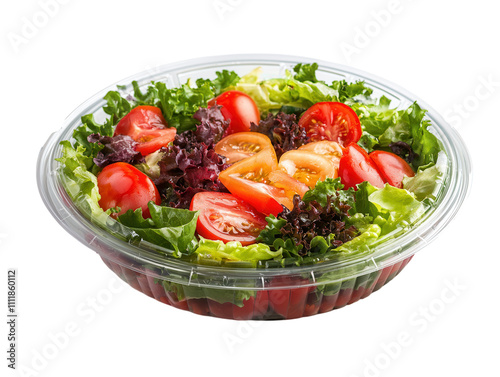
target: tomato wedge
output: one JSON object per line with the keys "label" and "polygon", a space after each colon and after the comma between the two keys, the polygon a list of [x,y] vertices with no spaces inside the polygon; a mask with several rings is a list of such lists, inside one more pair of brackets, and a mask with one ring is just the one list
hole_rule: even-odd
{"label": "tomato wedge", "polygon": [[312,141],[328,140],[336,142],[342,146],[357,142],[361,138],[362,132],[360,121],[356,113],[349,106],[339,102],[319,102],[309,108],[301,117],[298,124],[306,129],[307,134]]}
{"label": "tomato wedge", "polygon": [[219,176],[221,181],[231,193],[248,203],[249,203],[260,212],[267,215],[272,214],[276,216],[283,211],[283,206],[292,209],[293,207],[293,202],[286,194],[286,190],[267,184],[253,181],[235,176],[230,176],[226,178]]}
{"label": "tomato wedge", "polygon": [[305,150],[291,150],[282,155],[279,162],[279,168],[294,178],[310,187],[314,187],[318,180],[322,181],[327,178],[336,178],[338,175],[337,168],[331,159],[313,152]]}
{"label": "tomato wedge", "polygon": [[343,153],[342,148],[337,142],[325,140],[321,140],[323,141],[312,142],[305,144],[298,148],[298,150],[304,150],[313,152],[327,157],[332,160],[333,163],[338,167],[338,165]]}
{"label": "tomato wedge", "polygon": [[344,149],[343,157],[340,159],[339,170],[339,176],[346,189],[351,187],[356,188],[356,185],[365,181],[369,181],[374,187],[383,188],[385,183],[377,166],[368,155],[365,150],[356,144],[352,143]]}
{"label": "tomato wedge", "polygon": [[[279,180],[284,178],[278,174],[271,175],[273,180],[270,179],[270,174],[278,169],[277,157],[273,148],[267,148],[254,155],[238,162],[234,164],[219,174],[219,179],[232,194],[247,202],[259,211],[267,215],[270,214],[276,215],[283,211],[282,204],[291,210],[293,207],[293,195],[300,194],[290,189],[293,187],[304,187],[297,183],[286,190],[277,186],[283,187],[284,183]],[[292,180],[292,177],[287,177],[286,180]]]}
{"label": "tomato wedge", "polygon": [[253,99],[245,93],[235,90],[231,90],[223,93],[208,102],[209,107],[216,104],[222,106],[221,110],[222,114],[226,120],[230,120],[230,123],[225,135],[229,135],[234,133],[250,131],[250,125],[252,122],[258,124],[260,120],[260,113]]}
{"label": "tomato wedge", "polygon": [[285,190],[285,195],[293,201],[293,197],[296,193],[302,197],[309,190],[308,186],[300,181],[292,177],[284,171],[280,170],[274,170],[269,173],[268,178],[269,181],[272,186]]}
{"label": "tomato wedge", "polygon": [[114,136],[119,135],[128,135],[140,144],[135,148],[144,156],[154,152],[164,146],[166,146],[175,139],[176,132],[176,128],[167,128],[167,124],[160,109],[154,106],[138,106],[130,111],[127,115],[122,118],[115,129]]}
{"label": "tomato wedge", "polygon": [[228,193],[212,192],[200,192],[195,194],[191,202],[190,210],[195,211],[200,211],[197,223],[197,231],[199,235],[208,239],[216,240],[220,240],[225,243],[231,241],[239,241],[243,245],[248,245],[254,243],[261,230],[267,225],[264,215],[258,212],[247,203]]}
{"label": "tomato wedge", "polygon": [[392,153],[384,151],[374,151],[369,154],[369,156],[376,165],[384,181],[395,187],[402,188],[403,186],[402,180],[405,176],[412,177],[416,174],[407,162],[400,157]]}
{"label": "tomato wedge", "polygon": [[161,203],[161,198],[156,187],[149,177],[130,164],[119,162],[107,166],[98,174],[97,179],[98,187],[101,197],[99,204],[103,210],[107,210],[111,208],[120,207],[119,213],[113,213],[111,216],[115,218],[129,210],[135,210],[141,207],[144,218],[149,218],[150,214],[147,204],[151,201],[158,205]]}
{"label": "tomato wedge", "polygon": [[215,145],[215,152],[226,157],[226,162],[232,164],[257,153],[266,148],[272,148],[272,144],[269,138],[265,135],[258,132],[239,132],[230,135],[224,138]]}

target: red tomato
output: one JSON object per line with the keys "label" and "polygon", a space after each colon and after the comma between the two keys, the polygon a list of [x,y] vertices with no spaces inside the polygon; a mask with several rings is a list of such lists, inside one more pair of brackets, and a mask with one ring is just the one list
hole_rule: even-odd
{"label": "red tomato", "polygon": [[124,213],[130,209],[135,210],[141,207],[144,218],[150,218],[150,213],[147,204],[151,201],[158,205],[162,202],[158,191],[156,187],[149,177],[131,165],[123,162],[119,162],[107,166],[101,171],[97,177],[98,187],[101,197],[99,204],[103,210],[107,210],[111,208],[120,207],[120,212],[111,215],[115,218]]}
{"label": "red tomato", "polygon": [[258,124],[260,120],[260,113],[253,99],[245,93],[235,90],[231,90],[223,93],[208,102],[209,107],[216,104],[222,106],[221,111],[225,119],[230,121],[229,127],[226,131],[225,135],[229,135],[234,133],[241,132],[250,131],[250,123],[252,122]]}
{"label": "red tomato", "polygon": [[360,139],[362,132],[360,121],[356,113],[349,106],[339,102],[319,102],[309,108],[302,116],[299,121],[299,125],[305,128],[308,135],[312,141],[328,140],[336,142],[343,146],[351,143],[355,143]]}
{"label": "red tomato", "polygon": [[[272,174],[278,169],[277,158],[273,148],[266,148],[258,153],[234,164],[219,174],[219,179],[230,192],[251,205],[260,212],[267,215],[270,214],[276,215],[283,211],[282,204],[290,209],[294,207],[292,200],[294,194],[303,195],[304,187],[307,192],[307,187],[291,177],[286,177],[287,183],[282,182],[279,174]],[[291,185],[290,181],[295,182],[295,185]],[[296,193],[294,189],[298,190]]]}
{"label": "red tomato", "polygon": [[344,152],[342,158],[340,159],[339,170],[339,176],[346,189],[352,187],[356,188],[356,184],[362,183],[364,181],[369,181],[374,187],[383,188],[385,183],[375,163],[371,160],[366,151],[353,142],[343,150]]}
{"label": "red tomato", "polygon": [[283,211],[283,205],[290,209],[293,207],[293,203],[286,195],[285,190],[263,183],[237,177],[220,178],[221,181],[230,192],[244,201],[251,204],[255,209],[262,213],[267,215],[272,214],[276,216]]}
{"label": "red tomato", "polygon": [[200,192],[195,194],[191,202],[190,210],[195,211],[200,211],[197,224],[197,231],[199,235],[208,239],[216,240],[220,240],[224,242],[235,241],[239,241],[243,245],[248,245],[254,243],[261,230],[264,229],[267,224],[265,216],[255,210],[255,209],[245,202],[228,193],[212,192]]}
{"label": "red tomato", "polygon": [[398,156],[392,153],[383,151],[374,151],[369,154],[369,156],[376,165],[384,181],[395,187],[402,188],[403,186],[402,180],[406,176],[413,177],[415,174],[409,164],[404,160]]}
{"label": "red tomato", "polygon": [[128,135],[140,144],[135,148],[144,156],[154,152],[174,140],[176,133],[176,128],[167,128],[167,124],[160,109],[154,106],[138,106],[130,111],[126,116],[122,118],[115,129],[114,136],[119,135]]}
{"label": "red tomato", "polygon": [[266,148],[272,148],[272,144],[269,138],[265,135],[258,132],[239,132],[225,137],[215,145],[215,152],[226,157],[226,161],[231,164],[253,155]]}
{"label": "red tomato", "polygon": [[[298,318],[304,315],[306,308],[307,299],[309,292],[315,289],[313,286],[312,288],[306,287],[291,288],[269,290],[269,301],[270,305],[275,312],[286,319]],[[270,286],[284,286],[297,284],[298,285],[308,280],[295,280],[286,276],[274,278],[270,283]]]}

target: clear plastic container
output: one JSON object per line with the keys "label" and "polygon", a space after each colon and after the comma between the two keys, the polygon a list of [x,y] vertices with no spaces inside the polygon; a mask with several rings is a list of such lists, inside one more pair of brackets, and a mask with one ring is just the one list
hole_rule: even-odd
{"label": "clear plastic container", "polygon": [[178,86],[189,78],[215,78],[215,72],[225,69],[234,70],[242,76],[257,67],[263,67],[263,78],[281,77],[297,63],[319,63],[318,78],[328,82],[338,79],[363,80],[374,89],[374,97],[384,95],[391,99],[394,106],[406,107],[416,100],[428,112],[427,116],[432,122],[431,131],[441,140],[448,158],[447,171],[434,207],[427,211],[411,229],[380,245],[369,256],[338,262],[330,261],[300,266],[278,267],[269,262],[249,269],[245,263],[226,263],[222,265],[197,264],[169,257],[172,251],[143,241],[132,243],[124,241],[123,229],[117,228],[114,220],[109,219],[108,225],[114,228],[115,235],[104,229],[107,225],[94,223],[73,204],[63,187],[59,163],[55,160],[61,153],[60,141],[71,139],[73,130],[81,124],[80,116],[93,112],[99,121],[105,118],[102,98],[107,91],[116,89],[116,84],[98,93],[81,105],[68,117],[60,130],[51,135],[39,153],[37,171],[37,181],[42,198],[51,213],[64,229],[85,245],[97,252],[108,267],[132,287],[163,303],[198,314],[233,319],[283,319],[296,318],[327,312],[355,302],[370,295],[392,280],[406,265],[415,253],[432,241],[454,216],[461,205],[469,188],[471,168],[468,153],[460,136],[426,103],[398,86],[369,74],[339,65],[306,58],[276,55],[232,55],[197,59],[164,66],[135,75],[118,83],[126,86],[125,92],[132,91],[131,82],[135,79],[142,87],[153,81],[163,81],[170,87]]}

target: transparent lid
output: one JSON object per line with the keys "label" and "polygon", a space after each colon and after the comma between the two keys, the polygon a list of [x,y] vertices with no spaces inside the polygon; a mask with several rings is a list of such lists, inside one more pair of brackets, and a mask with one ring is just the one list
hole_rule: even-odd
{"label": "transparent lid", "polygon": [[[67,231],[81,242],[107,258],[119,263],[126,263],[129,267],[169,281],[187,283],[208,287],[223,286],[230,289],[248,288],[250,281],[252,286],[265,287],[265,278],[281,275],[295,276],[307,282],[302,285],[317,285],[316,277],[328,273],[329,280],[322,279],[321,284],[339,281],[373,272],[406,259],[431,242],[455,215],[462,203],[470,186],[471,167],[468,152],[459,134],[447,124],[441,116],[422,100],[398,86],[367,73],[340,65],[301,57],[261,54],[249,55],[229,55],[196,59],[163,66],[137,74],[105,89],[93,96],[70,114],[59,131],[52,134],[40,151],[37,167],[37,180],[41,196],[47,207],[54,217]],[[370,255],[339,261],[319,261],[313,264],[275,268],[272,263],[264,263],[257,268],[240,268],[249,266],[242,262],[217,265],[193,263],[171,257],[172,251],[145,241],[127,242],[127,230],[109,217],[107,225],[94,223],[81,213],[63,188],[60,165],[55,159],[61,156],[60,141],[71,140],[74,129],[81,125],[80,117],[93,112],[97,121],[103,121],[106,115],[102,109],[105,102],[102,98],[110,90],[115,90],[117,85],[125,86],[122,92],[133,92],[131,83],[134,79],[143,88],[153,81],[163,81],[170,87],[177,87],[189,79],[206,78],[216,78],[215,72],[225,69],[235,71],[242,76],[257,67],[262,67],[262,79],[281,77],[296,64],[318,62],[317,78],[329,82],[340,79],[350,81],[363,80],[374,90],[373,97],[377,98],[385,94],[395,106],[405,108],[415,101],[429,112],[425,115],[432,123],[430,130],[441,141],[448,158],[444,180],[433,206],[408,230],[377,246]]]}

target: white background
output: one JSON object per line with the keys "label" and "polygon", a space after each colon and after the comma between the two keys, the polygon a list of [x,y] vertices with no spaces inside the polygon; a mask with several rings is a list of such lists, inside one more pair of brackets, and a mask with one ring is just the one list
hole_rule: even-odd
{"label": "white background", "polygon": [[[32,374],[12,372],[6,368],[7,325],[0,332],[0,374],[41,376],[136,375],[242,376],[261,375],[390,376],[493,375],[498,369],[498,263],[498,162],[500,79],[499,10],[494,1],[465,1],[401,0],[395,8],[390,1],[266,1],[262,0],[180,1],[125,1],[71,0],[45,11],[41,4],[47,0],[3,1],[0,12],[1,41],[0,76],[1,115],[0,244],[2,312],[6,312],[6,268],[18,268],[19,320],[18,366],[32,369]],[[254,52],[299,55],[350,65],[392,81],[423,98],[449,120],[467,142],[473,160],[474,180],[472,191],[457,217],[430,246],[421,251],[396,279],[376,294],[344,309],[299,320],[249,323],[201,317],[163,305],[125,286],[97,310],[89,309],[88,300],[106,297],[108,286],[119,281],[92,251],[76,241],[59,226],[41,202],[35,182],[35,163],[39,150],[50,134],[58,129],[67,115],[95,92],[127,76],[162,64],[203,56]],[[451,301],[442,305],[440,296],[449,284],[459,284]],[[395,345],[403,332],[411,339],[403,345]],[[418,311],[430,307],[430,317],[426,320]],[[61,335],[69,325],[71,337]],[[35,30],[25,25],[35,21]],[[460,116],[457,105],[466,108]]]}

